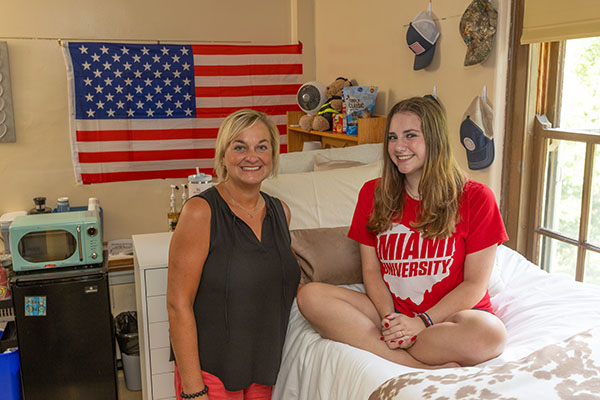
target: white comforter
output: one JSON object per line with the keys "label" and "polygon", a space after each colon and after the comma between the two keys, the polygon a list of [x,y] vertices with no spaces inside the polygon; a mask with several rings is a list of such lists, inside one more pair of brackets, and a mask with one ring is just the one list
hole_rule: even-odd
{"label": "white comforter", "polygon": [[[474,368],[484,368],[521,359],[550,344],[563,342],[575,334],[600,326],[600,286],[581,284],[568,277],[546,273],[517,253],[501,245],[498,250],[496,263],[500,279],[490,290],[491,299],[495,311],[505,324],[508,332],[507,347],[502,355]],[[298,399],[329,400],[368,399],[373,391],[390,378],[419,370],[395,364],[362,350],[340,343],[321,338],[301,315],[294,302],[292,309],[282,364],[272,398],[284,400]],[[351,285],[353,289],[363,291],[362,285]],[[594,334],[600,333],[600,329],[593,329]],[[599,337],[593,339],[600,341]]]}

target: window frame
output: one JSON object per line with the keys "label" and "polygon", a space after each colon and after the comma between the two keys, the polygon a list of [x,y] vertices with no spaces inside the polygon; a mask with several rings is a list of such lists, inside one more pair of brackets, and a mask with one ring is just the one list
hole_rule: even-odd
{"label": "window frame", "polygon": [[500,208],[509,238],[505,245],[519,252],[533,262],[532,254],[528,251],[531,239],[528,235],[530,219],[529,215],[534,209],[530,200],[531,170],[534,163],[532,150],[533,140],[532,129],[536,105],[535,91],[538,76],[539,46],[535,44],[531,45],[521,45],[520,40],[523,28],[524,0],[512,1],[507,91],[507,106],[505,112],[505,131],[504,148],[511,151],[503,151],[502,193]]}
{"label": "window frame", "polygon": [[[586,250],[600,252],[600,248],[587,243],[594,145],[600,143],[600,135],[553,128],[548,120],[555,121],[555,125],[559,126],[562,81],[564,64],[565,42],[558,42],[524,45],[520,43],[523,24],[524,0],[515,0],[512,4],[512,13],[510,57],[508,76],[508,98],[505,121],[506,131],[504,148],[511,151],[504,151],[501,210],[510,240],[505,244],[524,255],[532,262],[538,264],[540,244],[543,236],[550,237],[577,246],[577,267],[575,280],[583,281]],[[550,139],[574,140],[586,143],[585,173],[583,187],[579,234],[576,241],[541,226],[547,146]]]}
{"label": "window frame", "polygon": [[[577,254],[575,278],[578,281],[584,281],[586,252],[593,251],[600,253],[600,248],[587,241],[590,219],[592,176],[595,145],[600,145],[600,134],[585,132],[581,132],[551,127],[552,125],[544,115],[537,115],[534,125],[534,156],[539,162],[540,167],[536,169],[534,180],[538,184],[531,188],[534,192],[532,198],[534,204],[538,205],[531,216],[533,220],[530,225],[534,227],[530,235],[534,236],[532,241],[533,245],[532,249],[534,262],[538,263],[542,240],[545,236],[577,247]],[[584,174],[582,184],[581,207],[579,218],[579,226],[578,237],[575,239],[564,235],[559,232],[546,228],[542,226],[542,205],[544,201],[545,180],[548,148],[552,139],[585,143],[586,149],[584,164]]]}

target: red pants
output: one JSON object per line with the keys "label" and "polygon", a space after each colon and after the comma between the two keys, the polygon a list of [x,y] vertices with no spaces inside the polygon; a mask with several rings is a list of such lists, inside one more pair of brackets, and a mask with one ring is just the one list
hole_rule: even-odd
{"label": "red pants", "polygon": [[[202,375],[204,384],[209,386],[209,391],[208,395],[211,400],[270,400],[271,398],[272,386],[267,386],[254,383],[245,389],[237,391],[227,391],[219,378],[207,372],[202,371]],[[180,374],[176,364],[175,363],[174,378],[174,383],[177,400],[182,400],[180,394],[182,391],[182,386]]]}

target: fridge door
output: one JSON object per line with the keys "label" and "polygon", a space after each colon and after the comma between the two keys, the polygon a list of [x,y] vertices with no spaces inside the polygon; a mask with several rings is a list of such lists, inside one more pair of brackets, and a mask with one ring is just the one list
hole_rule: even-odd
{"label": "fridge door", "polygon": [[117,399],[117,383],[113,328],[108,291],[108,281],[106,272],[88,272],[81,274],[70,274],[50,273],[30,278],[26,277],[13,280],[13,297],[19,347],[24,400],[71,399],[100,400]]}

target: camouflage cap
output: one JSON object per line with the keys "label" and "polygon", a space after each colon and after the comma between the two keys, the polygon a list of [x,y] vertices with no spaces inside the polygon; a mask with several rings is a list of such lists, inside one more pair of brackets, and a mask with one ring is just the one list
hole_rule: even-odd
{"label": "camouflage cap", "polygon": [[460,32],[463,39],[468,47],[464,62],[464,66],[474,65],[485,61],[488,57],[492,48],[497,25],[497,12],[494,8],[489,0],[473,0],[466,9],[460,21]]}

